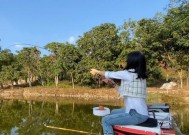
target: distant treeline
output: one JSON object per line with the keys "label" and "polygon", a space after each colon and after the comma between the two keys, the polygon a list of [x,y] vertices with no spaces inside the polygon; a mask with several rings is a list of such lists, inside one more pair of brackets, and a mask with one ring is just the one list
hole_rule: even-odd
{"label": "distant treeline", "polygon": [[168,72],[170,70],[174,71],[177,75],[180,82],[180,86],[183,87],[183,78],[188,80],[189,76],[189,2],[184,2],[178,5],[170,7],[166,15],[159,13],[152,19],[143,19],[136,21],[129,20],[119,27],[112,23],[105,23],[99,26],[97,26],[86,32],[77,40],[76,44],[54,42],[47,44],[44,48],[50,51],[51,54],[40,57],[40,51],[38,47],[28,47],[24,48],[16,54],[13,54],[9,49],[0,50],[0,83],[1,87],[6,84],[12,84],[20,79],[23,80],[27,80],[30,87],[33,80],[37,80],[41,85],[45,85],[54,82],[57,86],[60,80],[69,80],[72,85],[76,84],[81,85],[100,86],[101,82],[100,78],[98,76],[92,77],[88,71],[92,68],[96,68],[102,70],[119,70],[125,66],[126,58],[127,54],[132,51],[138,50],[143,52],[147,59],[148,82],[151,84],[155,84],[158,80],[165,79],[161,69]]}

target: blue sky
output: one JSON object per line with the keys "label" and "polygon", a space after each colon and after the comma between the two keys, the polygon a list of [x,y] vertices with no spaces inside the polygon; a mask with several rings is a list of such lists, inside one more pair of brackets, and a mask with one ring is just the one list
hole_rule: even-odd
{"label": "blue sky", "polygon": [[[90,31],[93,27],[98,26],[104,23],[113,23],[117,26],[121,26],[126,21],[130,18],[132,20],[139,20],[143,18],[153,18],[157,12],[166,12],[165,10],[168,6],[169,0],[0,0],[0,45],[2,49],[10,49],[13,53],[17,50],[21,50],[24,44],[34,44],[38,46],[42,47],[51,42],[67,42],[74,43],[78,38],[78,36],[82,36],[84,32]],[[43,50],[41,50],[43,54],[48,53]]]}

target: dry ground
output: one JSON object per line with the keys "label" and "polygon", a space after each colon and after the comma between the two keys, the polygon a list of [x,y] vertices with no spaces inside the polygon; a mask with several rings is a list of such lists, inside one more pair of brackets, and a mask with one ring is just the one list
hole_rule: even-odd
{"label": "dry ground", "polygon": [[[107,88],[93,89],[85,87],[81,87],[73,89],[74,88],[69,88],[43,87],[34,87],[30,88],[22,88],[10,89],[0,90],[0,98],[5,98],[10,97],[8,98],[15,97],[21,97],[25,98],[34,97],[70,97],[89,98],[107,98],[114,99],[118,98],[118,94],[116,90],[113,88]],[[189,96],[189,90],[187,89],[186,89],[178,90],[180,89],[167,91],[165,90],[160,90],[159,88],[155,87],[148,87],[147,89],[147,93],[156,95],[161,94],[166,94],[170,96],[186,97],[187,99]]]}

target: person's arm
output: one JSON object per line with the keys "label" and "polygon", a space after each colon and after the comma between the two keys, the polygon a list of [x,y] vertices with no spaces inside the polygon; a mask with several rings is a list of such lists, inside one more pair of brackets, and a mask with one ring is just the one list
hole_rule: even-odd
{"label": "person's arm", "polygon": [[100,75],[104,77],[105,75],[105,71],[101,71],[96,69],[91,69],[90,73],[93,75]]}
{"label": "person's arm", "polygon": [[115,83],[112,79],[103,79],[102,81],[111,86],[114,88],[116,88],[118,91],[119,85]]}
{"label": "person's arm", "polygon": [[95,69],[91,69],[90,72],[92,75],[101,75],[101,76],[106,78],[107,79],[113,79],[128,80],[132,80],[133,76],[128,73],[129,72],[124,70],[120,71],[102,71]]}

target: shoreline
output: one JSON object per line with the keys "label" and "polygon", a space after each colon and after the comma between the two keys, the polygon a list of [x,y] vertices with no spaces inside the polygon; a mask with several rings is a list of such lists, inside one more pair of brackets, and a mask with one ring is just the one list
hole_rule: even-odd
{"label": "shoreline", "polygon": [[39,87],[35,88],[27,88],[15,89],[1,90],[0,93],[0,98],[4,98],[19,97],[27,98],[32,97],[54,97],[71,98],[95,98],[114,99],[118,98],[118,95],[116,90],[114,89],[103,89],[105,88],[100,89],[96,89],[78,88],[73,89],[69,88],[44,88]]}
{"label": "shoreline", "polygon": [[[77,98],[87,100],[119,100],[119,96],[117,90],[113,88],[103,88],[95,89],[84,87],[79,87],[74,89],[72,88],[51,87],[34,87],[28,88],[29,87],[25,88],[7,89],[0,90],[0,99],[19,99],[28,100],[43,99],[47,99],[70,98]],[[184,104],[188,104],[189,98],[189,91],[185,90],[173,90],[168,92],[165,90],[161,90],[155,87],[148,87],[147,90],[147,94],[150,95],[155,95],[155,97],[164,95],[165,96],[172,96],[182,100],[178,103]]]}

